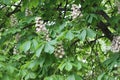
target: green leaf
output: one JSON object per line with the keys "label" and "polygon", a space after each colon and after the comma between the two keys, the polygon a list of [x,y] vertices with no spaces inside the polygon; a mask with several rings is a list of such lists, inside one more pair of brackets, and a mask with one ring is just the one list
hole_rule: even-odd
{"label": "green leaf", "polygon": [[8,58],[6,56],[0,55],[0,61],[4,61]]}
{"label": "green leaf", "polygon": [[5,73],[1,80],[10,80],[10,76],[9,76],[6,74]]}
{"label": "green leaf", "polygon": [[65,68],[68,72],[69,71],[72,69],[72,64],[69,62],[67,62],[65,66]]}
{"label": "green leaf", "polygon": [[106,73],[102,73],[102,74],[98,76],[97,80],[104,80],[102,79],[105,74]]}
{"label": "green leaf", "polygon": [[21,69],[23,70],[20,70],[18,75],[24,77],[26,76],[27,72],[27,70],[25,69]]}
{"label": "green leaf", "polygon": [[37,40],[33,39],[32,41],[33,43],[33,47],[36,49],[38,45],[38,44]]}
{"label": "green leaf", "polygon": [[42,67],[45,61],[45,58],[43,57],[39,59],[39,63],[40,67]]}
{"label": "green leaf", "polygon": [[54,45],[58,42],[55,40],[51,40],[50,42],[49,40],[49,44]]}
{"label": "green leaf", "polygon": [[29,50],[31,45],[31,41],[27,41],[23,44],[22,48],[25,53]]}
{"label": "green leaf", "polygon": [[29,7],[31,10],[34,6],[34,8],[37,7],[38,3],[39,5],[39,0],[31,0],[29,3]]}
{"label": "green leaf", "polygon": [[45,46],[44,51],[47,53],[52,54],[54,51],[54,47],[50,44],[48,42]]}
{"label": "green leaf", "polygon": [[26,75],[25,80],[35,79],[36,78],[36,74],[32,72],[30,72]]}
{"label": "green leaf", "polygon": [[84,41],[86,37],[86,30],[84,29],[80,34],[79,36],[78,34],[78,38],[82,41]]}
{"label": "green leaf", "polygon": [[10,5],[11,4],[11,0],[2,0],[4,4]]}
{"label": "green leaf", "polygon": [[57,36],[56,40],[60,40],[64,39],[67,32],[68,31],[65,31],[63,32],[59,35]]}
{"label": "green leaf", "polygon": [[4,67],[4,63],[0,62],[0,68],[3,67]]}
{"label": "green leaf", "polygon": [[80,78],[80,75],[74,74],[75,78],[75,80],[83,80],[81,76]]}
{"label": "green leaf", "polygon": [[0,71],[0,78],[4,76],[3,75]]}
{"label": "green leaf", "polygon": [[7,71],[11,73],[12,73],[17,69],[15,67],[9,64],[9,65],[6,66]]}
{"label": "green leaf", "polygon": [[66,80],[62,77],[64,76],[55,75],[51,75],[53,76],[47,77],[43,80]]}
{"label": "green leaf", "polygon": [[74,75],[69,75],[67,78],[67,80],[76,80]]}
{"label": "green leaf", "polygon": [[27,17],[25,21],[25,22],[29,24],[36,18],[34,17]]}
{"label": "green leaf", "polygon": [[34,60],[30,62],[28,68],[32,70],[33,71],[37,69],[39,64],[37,63],[39,63],[38,60]]}
{"label": "green leaf", "polygon": [[13,56],[13,59],[16,60],[20,60],[21,58],[25,58],[25,55],[19,54],[17,54]]}
{"label": "green leaf", "polygon": [[44,47],[44,45],[41,46],[41,47],[37,49],[36,54],[37,57],[39,57]]}
{"label": "green leaf", "polygon": [[82,66],[80,62],[75,63],[77,64],[73,64],[76,68],[77,66],[77,70],[79,70],[83,67]]}
{"label": "green leaf", "polygon": [[13,2],[17,2],[19,0],[12,0]]}
{"label": "green leaf", "polygon": [[92,14],[90,15],[97,20],[98,19],[97,16],[98,15]]}
{"label": "green leaf", "polygon": [[91,15],[88,20],[88,23],[92,23],[93,19],[93,17]]}
{"label": "green leaf", "polygon": [[59,67],[60,71],[64,71],[63,70],[66,64],[63,62],[59,65],[58,69]]}
{"label": "green leaf", "polygon": [[53,77],[45,77],[44,80],[54,80]]}
{"label": "green leaf", "polygon": [[74,37],[74,35],[71,30],[67,32],[66,37],[67,39],[71,41]]}
{"label": "green leaf", "polygon": [[97,35],[96,34],[92,29],[88,28],[87,31],[87,37],[92,38],[93,38]]}

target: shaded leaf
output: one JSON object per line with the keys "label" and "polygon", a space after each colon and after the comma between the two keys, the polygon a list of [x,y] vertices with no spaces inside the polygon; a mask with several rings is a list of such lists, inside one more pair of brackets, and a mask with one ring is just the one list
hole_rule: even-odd
{"label": "shaded leaf", "polygon": [[59,67],[60,71],[64,71],[63,70],[66,64],[62,62],[59,66],[58,69]]}
{"label": "shaded leaf", "polygon": [[96,34],[92,29],[88,28],[87,31],[87,37],[92,38],[93,38],[97,35]]}
{"label": "shaded leaf", "polygon": [[38,44],[37,40],[34,39],[32,40],[34,48],[36,49],[38,45]]}
{"label": "shaded leaf", "polygon": [[25,80],[35,79],[36,78],[36,74],[32,72],[30,72],[26,75]]}
{"label": "shaded leaf", "polygon": [[102,74],[98,76],[97,80],[104,80],[102,79],[105,74],[106,73],[102,73]]}
{"label": "shaded leaf", "polygon": [[44,45],[41,46],[41,47],[36,50],[36,56],[39,57],[44,47]]}
{"label": "shaded leaf", "polygon": [[83,30],[78,37],[80,40],[84,41],[86,37],[86,30]]}
{"label": "shaded leaf", "polygon": [[69,75],[67,78],[67,80],[76,80],[74,75]]}
{"label": "shaded leaf", "polygon": [[47,53],[52,54],[54,51],[54,47],[50,44],[49,43],[45,44],[44,52],[45,51]]}
{"label": "shaded leaf", "polygon": [[67,32],[66,37],[67,39],[71,41],[74,37],[74,35],[71,30]]}
{"label": "shaded leaf", "polygon": [[65,68],[68,72],[69,71],[72,69],[72,64],[69,62],[67,62],[65,66]]}
{"label": "shaded leaf", "polygon": [[25,53],[29,50],[31,45],[31,41],[27,41],[23,44],[22,48]]}

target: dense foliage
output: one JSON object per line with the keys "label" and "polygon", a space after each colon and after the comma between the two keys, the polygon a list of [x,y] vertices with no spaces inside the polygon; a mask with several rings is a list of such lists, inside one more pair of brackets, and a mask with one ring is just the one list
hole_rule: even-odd
{"label": "dense foliage", "polygon": [[[119,40],[120,28],[120,2],[116,0],[0,0],[0,80],[120,80],[120,55],[119,50],[120,50],[119,46],[120,38]],[[114,41],[116,41],[116,45],[115,46]],[[112,48],[111,46],[112,43]]]}

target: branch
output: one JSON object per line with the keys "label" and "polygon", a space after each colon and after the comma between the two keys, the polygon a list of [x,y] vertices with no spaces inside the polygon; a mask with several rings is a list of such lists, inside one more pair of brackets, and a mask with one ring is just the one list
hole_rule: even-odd
{"label": "branch", "polygon": [[0,5],[0,6],[3,6],[0,8],[0,10],[1,10],[7,6],[8,5],[3,5],[5,6]]}
{"label": "branch", "polygon": [[6,14],[7,17],[9,17],[13,14],[21,10],[19,9],[21,8],[19,8],[22,1],[23,0],[21,0],[18,5],[15,5],[16,7],[13,11]]}
{"label": "branch", "polygon": [[97,25],[99,29],[101,29],[103,33],[104,33],[106,37],[112,41],[113,37],[113,35],[107,27],[107,25],[101,21],[97,24]]}
{"label": "branch", "polygon": [[[106,26],[106,24],[101,21],[97,24],[97,25],[99,29],[101,29],[103,33],[104,33],[106,37],[112,41],[113,35],[109,29],[107,27],[111,25],[108,23]],[[110,17],[106,14],[108,13],[106,13],[102,10],[101,10],[96,13],[104,17],[105,20],[106,18],[107,22],[109,22],[109,21],[110,19]]]}
{"label": "branch", "polygon": [[64,14],[63,19],[65,17],[67,9],[68,1],[69,0],[66,0],[66,3],[64,9]]}
{"label": "branch", "polygon": [[34,23],[30,23],[32,24],[28,24],[21,29],[24,29],[29,28],[33,26],[34,25],[36,24]]}
{"label": "branch", "polygon": [[102,10],[101,10],[96,13],[102,15],[108,22],[110,19],[110,17]]}
{"label": "branch", "polygon": [[[110,26],[109,22],[107,25],[101,21],[98,23],[97,24],[98,28],[102,30],[101,31],[105,34],[106,37],[112,41],[113,35],[109,29],[106,27]],[[102,10],[98,11],[96,13],[104,17],[104,19],[106,19],[108,23],[110,19],[110,17]],[[83,0],[81,1],[85,2]],[[86,7],[85,6],[85,8],[86,8]]]}

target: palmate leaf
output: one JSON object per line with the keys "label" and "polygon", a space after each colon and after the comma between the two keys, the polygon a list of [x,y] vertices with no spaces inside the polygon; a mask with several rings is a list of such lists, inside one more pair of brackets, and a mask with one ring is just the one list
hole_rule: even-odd
{"label": "palmate leaf", "polygon": [[53,45],[49,44],[51,43],[46,43],[45,46],[44,51],[47,53],[52,54],[54,52],[54,48]]}
{"label": "palmate leaf", "polygon": [[34,49],[36,49],[38,47],[38,43],[36,39],[33,39],[32,41]]}
{"label": "palmate leaf", "polygon": [[11,74],[14,73],[14,72],[16,69],[14,66],[9,64],[9,65],[6,66],[6,68],[9,74],[10,72]]}
{"label": "palmate leaf", "polygon": [[78,36],[78,38],[82,41],[84,41],[86,37],[86,33],[87,35],[85,28]]}
{"label": "palmate leaf", "polygon": [[25,80],[35,79],[36,78],[36,74],[32,72],[30,72],[25,76]]}
{"label": "palmate leaf", "polygon": [[31,41],[26,41],[26,43],[25,41],[21,47],[21,51],[24,51],[25,53],[30,49],[31,45]]}
{"label": "palmate leaf", "polygon": [[98,76],[97,80],[104,80],[102,78],[104,77],[105,73],[102,73],[102,74]]}
{"label": "palmate leaf", "polygon": [[67,32],[66,37],[67,39],[71,41],[74,37],[74,35],[71,30]]}
{"label": "palmate leaf", "polygon": [[72,74],[68,76],[67,79],[68,80],[83,80],[80,76],[75,74]]}
{"label": "palmate leaf", "polygon": [[[114,53],[108,50],[107,46],[111,46],[111,40],[108,39],[112,36],[120,34],[120,29],[119,24],[120,17],[119,4],[118,4],[120,0],[0,0],[0,80],[98,80],[119,80],[120,71],[118,67],[120,66],[120,57],[119,52],[114,54]],[[35,32],[39,28],[43,28],[42,23],[39,23],[39,21],[43,21],[48,32]],[[52,41],[44,41],[47,36],[43,36],[47,34]],[[58,43],[62,41],[64,49],[61,49],[61,47]],[[42,18],[38,21],[35,20],[36,17],[40,17]],[[14,24],[16,20],[19,23],[13,26],[10,23]],[[76,19],[73,19],[73,13],[77,16]],[[59,54],[53,54],[54,50]],[[56,56],[61,56],[62,54],[63,58],[59,58]],[[80,13],[78,17],[75,12]],[[105,41],[101,44],[99,40]],[[13,54],[14,51],[18,54]],[[11,17],[15,17],[15,20]],[[34,24],[40,24],[37,26]],[[100,45],[100,44],[104,45],[104,47]],[[27,52],[29,54],[23,54]],[[65,54],[61,53],[64,51]],[[21,2],[19,6],[19,2]],[[75,10],[71,9],[75,8]],[[79,9],[76,8],[79,7]],[[103,37],[100,36],[105,36]]]}
{"label": "palmate leaf", "polygon": [[39,57],[44,47],[44,45],[41,45],[36,51],[36,56]]}
{"label": "palmate leaf", "polygon": [[31,10],[34,6],[34,8],[38,6],[39,2],[39,0],[33,0],[35,1],[31,0],[29,4],[29,7]]}
{"label": "palmate leaf", "polygon": [[67,78],[67,80],[75,80],[75,76],[73,75],[69,75]]}
{"label": "palmate leaf", "polygon": [[10,5],[11,4],[11,0],[2,0],[3,3],[7,5]]}
{"label": "palmate leaf", "polygon": [[64,68],[66,64],[63,62],[57,67],[61,70],[59,71],[63,71]]}
{"label": "palmate leaf", "polygon": [[65,68],[68,72],[69,71],[72,69],[72,64],[69,62],[67,62],[65,66]]}
{"label": "palmate leaf", "polygon": [[95,31],[91,30],[93,29],[88,28],[86,29],[87,33],[87,37],[90,38],[94,38],[96,35]]}
{"label": "palmate leaf", "polygon": [[44,78],[44,80],[64,80],[64,77],[59,75],[52,75],[52,76]]}

